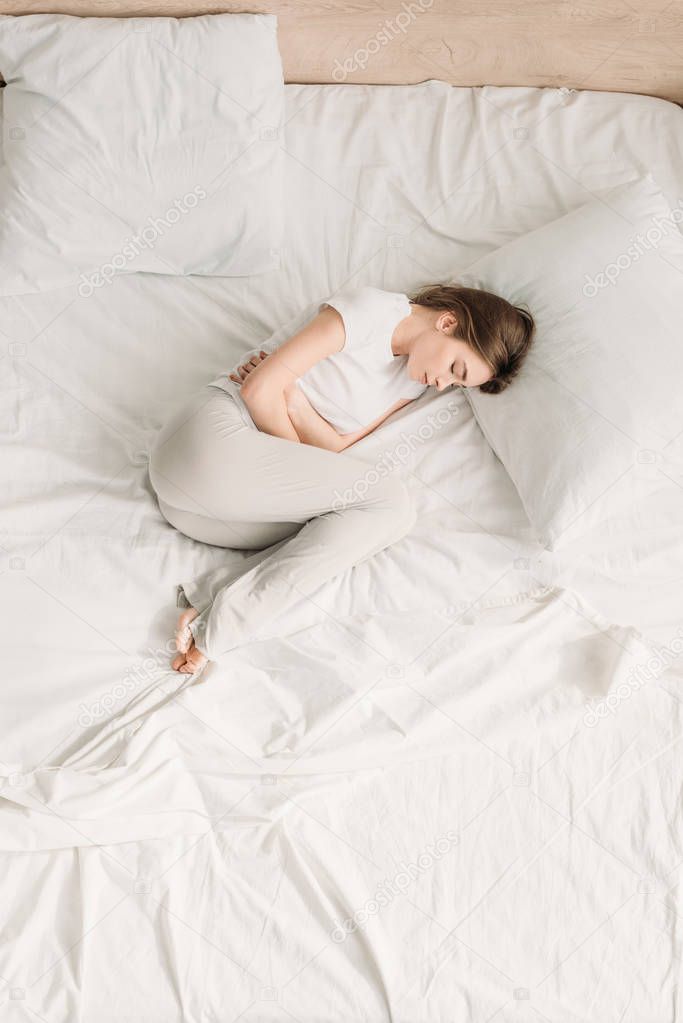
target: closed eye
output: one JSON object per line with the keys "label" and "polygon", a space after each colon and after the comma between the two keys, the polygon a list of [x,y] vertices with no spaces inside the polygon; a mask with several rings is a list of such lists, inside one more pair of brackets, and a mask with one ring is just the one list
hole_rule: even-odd
{"label": "closed eye", "polygon": [[[464,384],[467,379],[467,365],[463,363],[463,371],[461,383]],[[451,372],[455,377],[455,362],[451,368]]]}

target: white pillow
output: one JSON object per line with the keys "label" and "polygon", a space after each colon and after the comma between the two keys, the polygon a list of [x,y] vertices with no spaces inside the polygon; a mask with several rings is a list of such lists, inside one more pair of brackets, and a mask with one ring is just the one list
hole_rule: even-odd
{"label": "white pillow", "polygon": [[488,254],[456,277],[460,284],[485,288],[531,310],[537,322],[537,335],[520,375],[500,395],[488,395],[474,388],[466,391],[478,423],[512,479],[541,542],[550,550],[575,537],[583,524],[606,519],[613,507],[619,478],[641,462],[656,462],[660,452],[683,428],[683,237],[678,226],[683,218],[683,208],[672,210],[650,176],[610,191],[557,220]]}
{"label": "white pillow", "polygon": [[7,295],[38,291],[77,282],[82,296],[108,282],[114,272],[146,271],[167,274],[249,275],[276,269],[282,238],[282,168],[278,134],[282,118],[284,86],[276,35],[277,19],[273,15],[225,14],[185,18],[83,18],[53,14],[0,17],[0,72],[4,77],[4,164],[0,170],[0,293]]}

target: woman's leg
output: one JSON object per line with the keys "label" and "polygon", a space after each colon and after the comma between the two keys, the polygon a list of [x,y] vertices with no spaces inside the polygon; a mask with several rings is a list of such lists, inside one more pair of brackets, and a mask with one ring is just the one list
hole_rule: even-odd
{"label": "woman's leg", "polygon": [[222,538],[224,546],[249,548],[255,535],[284,539],[292,529],[292,536],[257,565],[219,591],[211,605],[202,609],[190,626],[198,648],[214,660],[255,636],[261,625],[307,597],[328,580],[405,536],[415,521],[414,505],[405,484],[395,475],[381,475],[371,465],[344,453],[338,454],[264,434],[244,425],[228,393],[206,399],[206,391],[196,400],[161,433],[150,460],[150,477],[167,515],[200,531],[196,539]]}
{"label": "woman's leg", "polygon": [[261,550],[291,535],[300,528],[300,523],[258,522],[229,522],[172,507],[158,497],[158,503],[161,511],[167,521],[183,534],[204,543],[222,547],[231,547],[235,549],[248,549]]}
{"label": "woman's leg", "polygon": [[300,528],[301,522],[262,521],[256,516],[242,522],[224,515],[235,489],[233,481],[238,478],[238,446],[229,438],[255,432],[245,424],[231,396],[219,388],[207,386],[190,398],[168,421],[156,437],[150,457],[149,474],[162,513],[167,521],[185,535],[204,543],[236,549],[263,549],[291,535]]}

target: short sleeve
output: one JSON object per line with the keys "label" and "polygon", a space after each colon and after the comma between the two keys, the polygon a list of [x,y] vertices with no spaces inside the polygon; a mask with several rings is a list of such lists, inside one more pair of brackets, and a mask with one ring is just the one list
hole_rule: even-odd
{"label": "short sleeve", "polygon": [[334,308],[342,317],[346,336],[344,349],[357,349],[374,341],[379,331],[393,328],[401,317],[401,312],[395,300],[400,296],[368,286],[357,288],[344,288],[319,305],[319,313],[327,306]]}

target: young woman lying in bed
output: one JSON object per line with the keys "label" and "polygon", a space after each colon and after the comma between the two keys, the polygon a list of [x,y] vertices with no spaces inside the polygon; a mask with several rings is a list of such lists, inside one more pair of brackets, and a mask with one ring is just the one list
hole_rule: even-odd
{"label": "young woman lying in bed", "polygon": [[505,389],[517,373],[531,343],[535,325],[530,313],[489,292],[455,286],[432,286],[410,297],[368,286],[343,290],[320,305],[312,320],[268,355],[264,350],[233,372],[217,378],[192,397],[160,432],[150,457],[150,477],[164,518],[185,535],[206,543],[237,549],[259,549],[279,544],[259,565],[227,584],[204,607],[193,606],[180,586],[180,603],[186,605],[177,624],[175,670],[190,674],[257,635],[259,626],[315,591],[322,583],[392,544],[408,532],[416,519],[410,492],[397,475],[387,474],[368,485],[368,463],[345,452],[355,443],[378,428],[393,412],[415,400],[430,386],[440,391],[453,386],[478,387],[492,394]]}

